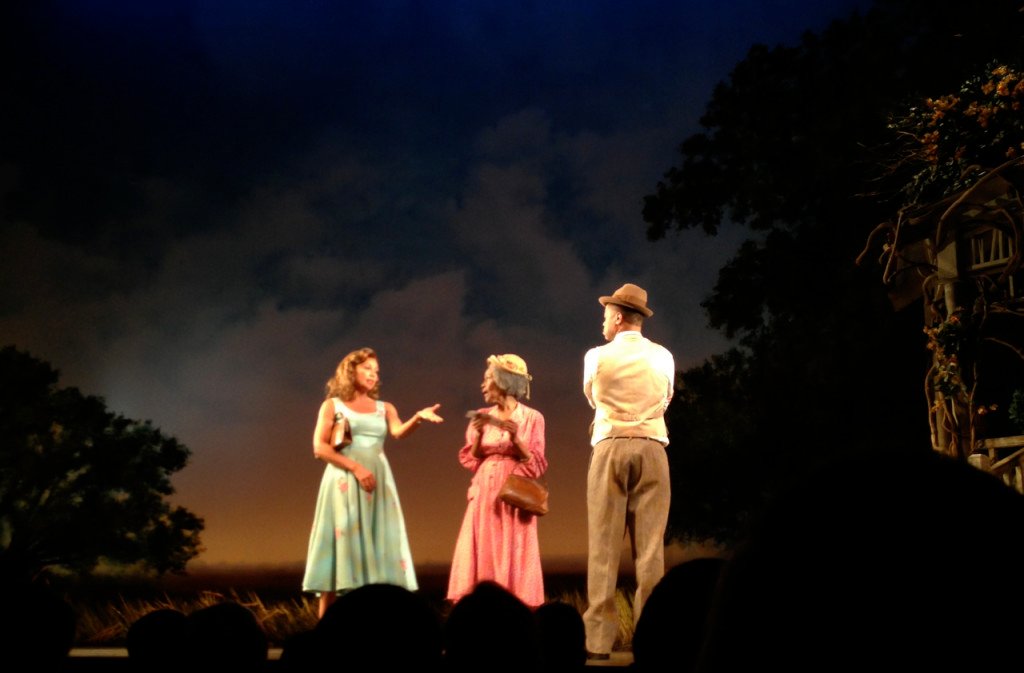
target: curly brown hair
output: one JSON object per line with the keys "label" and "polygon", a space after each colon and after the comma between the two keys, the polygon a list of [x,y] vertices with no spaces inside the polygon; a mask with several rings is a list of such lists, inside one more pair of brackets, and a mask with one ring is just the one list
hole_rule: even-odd
{"label": "curly brown hair", "polygon": [[[325,399],[337,397],[345,401],[351,400],[355,395],[355,371],[357,366],[370,359],[378,359],[375,350],[365,347],[351,352],[344,357],[338,365],[334,376],[327,380],[325,387]],[[380,381],[366,394],[373,399],[379,399]]]}

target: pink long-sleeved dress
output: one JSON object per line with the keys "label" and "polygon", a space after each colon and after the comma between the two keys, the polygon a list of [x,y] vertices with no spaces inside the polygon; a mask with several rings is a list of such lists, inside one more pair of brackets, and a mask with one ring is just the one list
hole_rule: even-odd
{"label": "pink long-sleeved dress", "polygon": [[[456,544],[449,582],[448,599],[456,601],[472,591],[477,583],[484,580],[492,580],[505,587],[530,607],[544,603],[544,591],[537,533],[537,517],[500,501],[497,496],[508,474],[515,469],[517,473],[531,477],[540,477],[546,471],[544,416],[536,410],[519,403],[509,419],[518,425],[518,436],[532,454],[529,461],[521,462],[507,432],[491,425],[484,425],[480,447],[485,456],[481,460],[472,455],[472,446],[478,431],[469,423],[466,433],[466,444],[459,452],[460,463],[474,473],[467,494],[468,505]],[[495,414],[498,408],[493,407],[479,411]]]}

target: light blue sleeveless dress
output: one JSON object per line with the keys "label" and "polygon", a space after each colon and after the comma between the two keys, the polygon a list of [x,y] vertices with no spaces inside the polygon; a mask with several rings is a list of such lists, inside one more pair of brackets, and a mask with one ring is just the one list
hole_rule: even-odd
{"label": "light blue sleeveless dress", "polygon": [[371,494],[364,491],[352,473],[329,464],[325,468],[317,500],[302,587],[307,592],[335,592],[375,583],[395,584],[413,590],[418,589],[401,508],[392,472],[383,450],[387,429],[384,403],[377,400],[375,412],[363,413],[353,411],[335,398],[335,410],[344,413],[352,429],[352,442],[344,451],[345,455],[369,469],[375,475],[376,487]]}

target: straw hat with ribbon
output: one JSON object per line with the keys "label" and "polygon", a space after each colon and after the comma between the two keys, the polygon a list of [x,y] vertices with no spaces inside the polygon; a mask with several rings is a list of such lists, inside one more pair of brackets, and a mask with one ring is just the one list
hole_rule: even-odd
{"label": "straw hat with ribbon", "polygon": [[529,374],[526,362],[520,356],[513,354],[504,354],[500,355],[492,355],[487,358],[488,365],[492,365],[500,368],[508,372],[525,378],[526,382],[526,399],[529,399],[529,381],[532,381],[532,376]]}

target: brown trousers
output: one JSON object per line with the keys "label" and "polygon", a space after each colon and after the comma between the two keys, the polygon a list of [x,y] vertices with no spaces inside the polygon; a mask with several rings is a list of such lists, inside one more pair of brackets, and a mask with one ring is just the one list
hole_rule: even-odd
{"label": "brown trousers", "polygon": [[587,651],[598,653],[610,653],[618,631],[618,616],[615,600],[621,545],[624,533],[629,533],[636,574],[637,588],[633,603],[633,620],[638,620],[644,603],[664,573],[664,539],[671,497],[668,461],[664,446],[657,441],[645,438],[619,437],[600,441],[593,449],[588,474],[588,608],[584,615]]}

